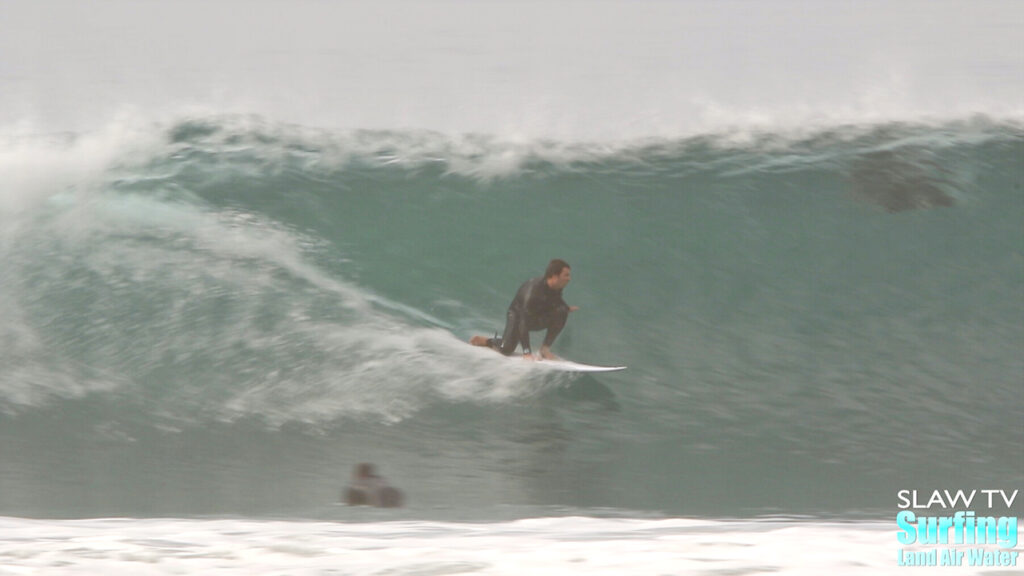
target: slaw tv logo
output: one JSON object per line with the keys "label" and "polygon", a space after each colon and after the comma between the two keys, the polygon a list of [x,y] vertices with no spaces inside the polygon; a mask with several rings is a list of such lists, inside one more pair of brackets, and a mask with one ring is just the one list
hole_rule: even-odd
{"label": "slaw tv logo", "polygon": [[942,490],[922,491],[906,489],[898,491],[897,540],[903,547],[898,549],[897,566],[975,566],[1008,567],[1017,566],[1019,557],[1018,544],[1019,518],[1009,514],[1020,490],[987,489],[983,490]]}

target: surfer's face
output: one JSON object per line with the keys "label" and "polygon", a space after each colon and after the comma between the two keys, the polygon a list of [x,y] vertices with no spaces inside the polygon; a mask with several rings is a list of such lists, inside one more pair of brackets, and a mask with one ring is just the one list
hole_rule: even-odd
{"label": "surfer's face", "polygon": [[549,283],[551,287],[557,290],[561,290],[567,286],[571,279],[571,269],[567,267],[564,267],[558,276],[552,276],[553,280]]}

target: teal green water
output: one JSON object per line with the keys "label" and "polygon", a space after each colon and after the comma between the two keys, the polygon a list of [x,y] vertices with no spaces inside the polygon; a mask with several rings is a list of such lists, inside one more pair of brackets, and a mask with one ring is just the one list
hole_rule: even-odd
{"label": "teal green water", "polygon": [[[26,179],[7,184],[14,201],[1,213],[0,362],[0,513],[34,515],[310,514],[333,501],[352,464],[369,459],[408,493],[415,510],[486,515],[502,505],[613,508],[709,515],[889,513],[898,488],[1012,488],[1024,481],[1024,190],[1024,135],[1019,126],[980,119],[937,125],[854,126],[801,136],[764,133],[740,140],[712,137],[611,146],[539,142],[530,145],[429,133],[329,133],[249,119],[213,118],[172,124],[144,142],[126,144],[100,173],[64,179],[29,166]],[[578,306],[554,351],[579,362],[629,365],[626,372],[594,377],[556,376],[510,364],[462,344],[472,334],[499,331],[515,288],[557,256],[574,267],[565,300]],[[88,134],[36,145],[66,151],[88,148]]]}

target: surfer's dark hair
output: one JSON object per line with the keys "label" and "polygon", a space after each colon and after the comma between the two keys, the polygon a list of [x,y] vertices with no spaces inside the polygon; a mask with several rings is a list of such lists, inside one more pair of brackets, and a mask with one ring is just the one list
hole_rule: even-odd
{"label": "surfer's dark hair", "polygon": [[545,272],[545,279],[560,275],[563,269],[572,267],[567,262],[561,259],[554,259],[549,262]]}

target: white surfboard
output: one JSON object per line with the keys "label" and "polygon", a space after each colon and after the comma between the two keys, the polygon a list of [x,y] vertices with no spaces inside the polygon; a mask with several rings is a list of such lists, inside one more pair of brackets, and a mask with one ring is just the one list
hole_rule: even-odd
{"label": "white surfboard", "polygon": [[627,366],[603,366],[584,364],[562,359],[556,360],[538,360],[534,361],[538,367],[557,371],[576,372],[608,372],[626,370]]}
{"label": "white surfboard", "polygon": [[[559,358],[560,359],[549,360],[537,359],[530,362],[541,368],[555,371],[574,372],[608,372],[626,370],[627,366],[608,366],[592,365],[575,362]],[[470,340],[470,344],[494,352],[494,350],[483,344],[485,338],[481,336],[475,336]],[[517,354],[505,359],[512,360],[517,358],[524,361],[523,357]],[[479,339],[480,343],[473,342]]]}

